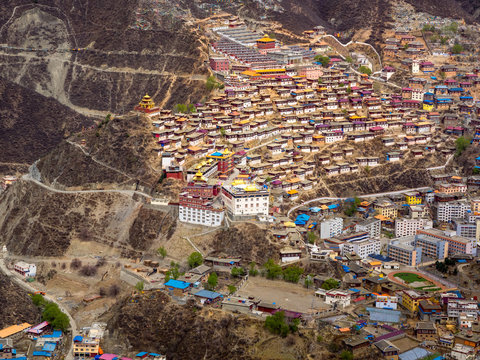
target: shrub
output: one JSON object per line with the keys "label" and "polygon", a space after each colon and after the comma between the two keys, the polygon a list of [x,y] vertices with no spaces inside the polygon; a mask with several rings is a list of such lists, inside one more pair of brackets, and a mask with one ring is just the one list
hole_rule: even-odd
{"label": "shrub", "polygon": [[120,287],[118,285],[114,284],[115,285],[111,285],[108,292],[110,297],[116,297],[120,292]]}
{"label": "shrub", "polygon": [[105,288],[101,287],[99,290],[99,294],[100,296],[104,296],[106,295],[106,291]]}
{"label": "shrub", "polygon": [[231,271],[231,276],[237,278],[235,277],[240,277],[245,275],[245,272],[243,268],[241,267],[233,267]]}
{"label": "shrub", "polygon": [[338,287],[339,283],[334,279],[330,278],[326,280],[325,280],[322,285],[321,288],[325,290],[330,290]]}
{"label": "shrub", "polygon": [[80,261],[78,258],[74,258],[71,262],[70,264],[70,268],[74,270],[75,270],[79,269],[82,265],[81,259]]}
{"label": "shrub", "polygon": [[140,292],[144,290],[144,282],[142,281],[138,282],[137,283],[135,286],[136,290],[140,291]]}
{"label": "shrub", "polygon": [[105,258],[102,257],[98,259],[96,265],[94,266],[98,267],[101,267],[105,265],[106,263],[106,262]]}
{"label": "shrub", "polygon": [[95,276],[97,273],[97,267],[92,265],[84,265],[80,270],[80,274],[84,276]]}

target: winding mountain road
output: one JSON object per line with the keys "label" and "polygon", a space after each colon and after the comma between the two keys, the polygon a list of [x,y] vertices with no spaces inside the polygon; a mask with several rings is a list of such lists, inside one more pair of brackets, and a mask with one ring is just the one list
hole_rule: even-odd
{"label": "winding mountain road", "polygon": [[[419,188],[404,189],[402,190],[386,192],[370,194],[360,195],[356,196],[360,198],[381,197],[391,195],[400,194],[411,191],[416,191],[429,189],[429,187],[417,187]],[[316,198],[308,200],[300,204],[293,207],[287,212],[287,216],[290,216],[291,213],[297,209],[308,204],[309,204],[323,200],[345,200],[348,198],[344,197],[318,197],[320,198]]]}

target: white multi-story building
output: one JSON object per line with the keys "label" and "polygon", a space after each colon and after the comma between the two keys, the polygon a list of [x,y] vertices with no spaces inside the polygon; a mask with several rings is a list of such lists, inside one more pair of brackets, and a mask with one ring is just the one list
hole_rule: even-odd
{"label": "white multi-story building", "polygon": [[36,275],[36,265],[34,264],[30,264],[22,261],[18,261],[20,262],[15,263],[14,268],[15,271],[20,274],[25,278],[30,277],[35,277]]}
{"label": "white multi-story building", "polygon": [[459,299],[452,299],[448,301],[447,310],[447,314],[449,318],[457,318],[461,315],[465,315],[477,319],[478,315],[478,306],[477,301],[473,300]]}
{"label": "white multi-story building", "polygon": [[398,298],[395,296],[383,295],[379,295],[376,297],[375,306],[378,308],[387,309],[391,309],[396,310],[397,308],[398,302]]}
{"label": "white multi-story building", "polygon": [[395,224],[395,236],[398,237],[410,236],[415,235],[418,229],[430,229],[434,226],[432,220],[419,218],[409,219],[402,218],[400,219],[396,219]]}
{"label": "white multi-story building", "polygon": [[342,308],[349,306],[351,301],[351,296],[348,292],[340,290],[328,290],[320,289],[315,292],[315,296],[319,297],[323,299],[325,303],[331,305],[335,307]]}
{"label": "white multi-story building", "polygon": [[334,217],[336,218],[327,219],[321,222],[320,227],[320,238],[323,239],[327,239],[341,234],[343,229],[343,218],[338,217]]}
{"label": "white multi-story building", "polygon": [[370,255],[375,254],[379,254],[381,249],[381,245],[380,241],[372,239],[366,239],[362,240],[353,242],[348,242],[343,245],[343,249],[342,254],[344,255],[354,253],[363,259],[367,258]]}
{"label": "white multi-story building", "polygon": [[453,219],[458,218],[464,218],[468,210],[470,210],[470,205],[465,201],[452,201],[450,202],[439,203],[437,206],[437,220],[440,222],[449,222]]}
{"label": "white multi-story building", "polygon": [[360,232],[365,231],[369,233],[370,238],[379,238],[381,233],[381,221],[378,219],[372,218],[370,219],[363,221],[365,222],[360,223],[355,226],[355,230],[356,232]]}
{"label": "white multi-story building", "polygon": [[193,224],[198,225],[209,226],[214,227],[219,226],[222,224],[224,217],[224,213],[223,209],[218,209],[210,208],[212,209],[199,208],[184,206],[179,206],[179,221]]}
{"label": "white multi-story building", "polygon": [[247,184],[240,182],[233,182],[232,184],[222,186],[222,199],[228,213],[234,217],[239,216],[268,216],[269,210],[269,190],[266,188],[261,188],[254,184]]}

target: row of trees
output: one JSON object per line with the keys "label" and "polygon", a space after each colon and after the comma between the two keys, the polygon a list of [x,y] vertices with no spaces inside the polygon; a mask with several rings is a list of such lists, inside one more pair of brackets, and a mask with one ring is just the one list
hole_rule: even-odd
{"label": "row of trees", "polygon": [[173,110],[174,110],[175,113],[180,113],[185,114],[196,113],[197,111],[197,110],[194,104],[184,104],[180,103],[175,105]]}
{"label": "row of trees", "polygon": [[57,304],[52,302],[47,301],[41,294],[34,294],[32,297],[32,302],[42,310],[42,321],[48,321],[51,326],[55,329],[66,331],[70,327],[70,323],[69,319],[67,315],[61,311]]}

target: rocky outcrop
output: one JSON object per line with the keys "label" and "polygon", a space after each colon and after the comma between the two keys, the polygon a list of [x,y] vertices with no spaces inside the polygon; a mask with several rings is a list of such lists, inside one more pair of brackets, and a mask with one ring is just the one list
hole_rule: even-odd
{"label": "rocky outcrop", "polygon": [[230,256],[231,257],[240,257],[244,261],[249,262],[253,261],[263,265],[269,258],[276,260],[279,258],[279,247],[270,241],[273,237],[266,231],[253,224],[247,223],[243,223],[222,231],[218,232],[215,236],[212,248],[216,249],[214,254]]}

